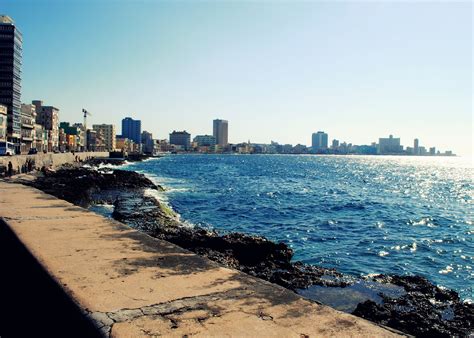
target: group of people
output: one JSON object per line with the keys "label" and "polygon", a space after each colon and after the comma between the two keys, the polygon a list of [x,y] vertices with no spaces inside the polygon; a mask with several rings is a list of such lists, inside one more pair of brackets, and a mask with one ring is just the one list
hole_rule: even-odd
{"label": "group of people", "polygon": [[[17,168],[16,173],[27,173],[33,171],[35,168],[35,160],[31,158],[28,158],[22,166]],[[6,176],[9,177],[13,176],[14,173],[13,164],[10,160],[7,165],[6,172]]]}

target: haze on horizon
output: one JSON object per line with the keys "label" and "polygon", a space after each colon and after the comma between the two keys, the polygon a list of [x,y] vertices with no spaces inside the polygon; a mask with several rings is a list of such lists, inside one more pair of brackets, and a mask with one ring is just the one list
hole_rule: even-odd
{"label": "haze on horizon", "polygon": [[412,146],[413,138],[418,137],[421,145],[472,156],[473,147],[472,90],[472,4],[468,2],[273,2],[111,1],[3,0],[0,12],[12,17],[23,34],[22,102],[40,99],[59,108],[61,121],[82,122],[81,108],[86,108],[93,114],[88,123],[115,123],[119,134],[121,118],[128,116],[142,120],[142,128],[153,133],[155,138],[166,138],[172,130],[186,130],[193,135],[212,133],[212,119],[229,119],[229,141],[233,143],[248,141],[262,143],[277,142],[310,145],[311,133],[323,129],[332,138],[357,144],[368,144],[390,134],[400,137],[404,146]]}

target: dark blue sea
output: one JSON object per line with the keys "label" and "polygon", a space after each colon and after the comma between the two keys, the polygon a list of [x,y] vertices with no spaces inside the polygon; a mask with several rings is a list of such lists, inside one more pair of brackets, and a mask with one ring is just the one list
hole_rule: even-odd
{"label": "dark blue sea", "polygon": [[296,260],[327,267],[334,267],[342,272],[358,276],[377,273],[419,274],[441,286],[455,289],[466,301],[473,300],[474,276],[474,170],[471,162],[461,158],[330,156],[260,155],[171,155],[163,158],[128,165],[124,168],[144,173],[168,190],[157,197],[168,203],[185,222],[226,232],[235,231],[264,236],[272,240],[285,242],[294,249]]}

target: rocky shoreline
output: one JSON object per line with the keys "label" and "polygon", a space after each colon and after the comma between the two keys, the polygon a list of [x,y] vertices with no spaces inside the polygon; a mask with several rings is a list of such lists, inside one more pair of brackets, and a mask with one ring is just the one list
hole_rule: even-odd
{"label": "rocky shoreline", "polygon": [[[150,191],[163,190],[143,175],[131,171],[74,167],[46,173],[33,181],[26,183],[52,195],[83,207],[99,204],[114,204],[113,218],[145,232],[154,237],[168,241],[227,266],[280,285],[297,292],[316,286],[338,290],[348,290],[355,284],[368,285],[373,282],[381,287],[374,298],[368,298],[358,303],[352,313],[363,318],[418,336],[468,336],[474,333],[474,304],[462,303],[456,291],[441,289],[422,277],[416,276],[379,275],[364,279],[344,275],[336,270],[292,261],[293,250],[283,243],[275,243],[262,237],[236,233],[220,234],[216,231],[182,224],[176,214],[165,205],[150,195]],[[403,291],[396,296],[383,290],[385,286],[387,290],[395,286]],[[101,160],[87,164],[94,166],[106,163]]]}

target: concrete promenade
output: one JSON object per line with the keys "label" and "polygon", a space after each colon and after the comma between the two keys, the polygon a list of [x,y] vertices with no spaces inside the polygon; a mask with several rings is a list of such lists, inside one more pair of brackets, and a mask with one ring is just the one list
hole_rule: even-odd
{"label": "concrete promenade", "polygon": [[[256,336],[301,337],[342,336],[391,337],[397,334],[357,317],[303,299],[289,290],[224,267],[167,242],[155,239],[134,230],[120,223],[100,216],[32,188],[17,184],[0,181],[0,213],[2,233],[11,233],[27,250],[47,273],[62,292],[76,304],[80,312],[90,319],[105,336],[121,337],[158,336]],[[21,266],[26,276],[31,273],[28,266]],[[39,282],[32,277],[28,282],[32,287]],[[45,314],[45,318],[54,317],[54,314]],[[16,261],[10,254],[9,260]],[[69,334],[76,329],[71,327]]]}

